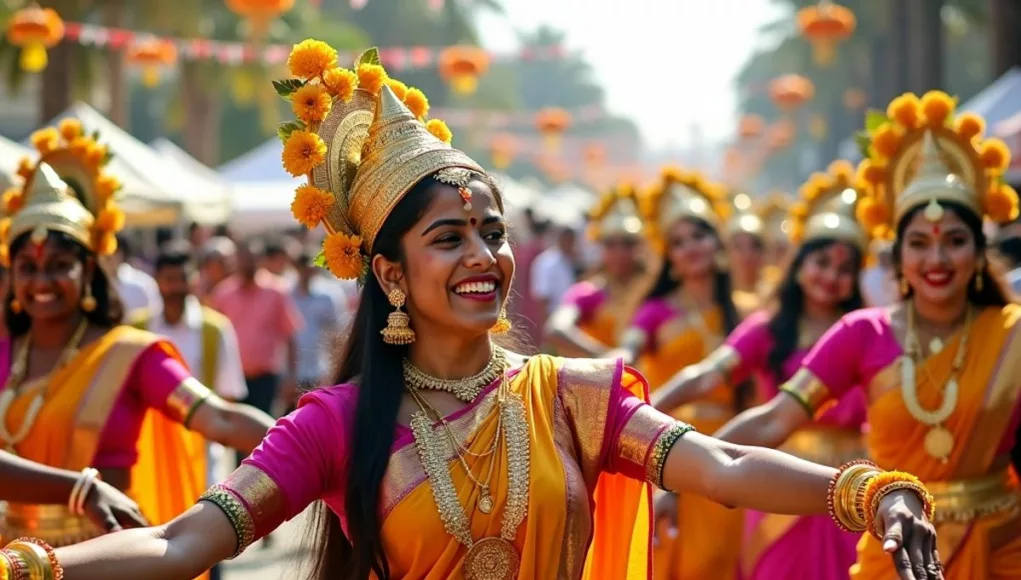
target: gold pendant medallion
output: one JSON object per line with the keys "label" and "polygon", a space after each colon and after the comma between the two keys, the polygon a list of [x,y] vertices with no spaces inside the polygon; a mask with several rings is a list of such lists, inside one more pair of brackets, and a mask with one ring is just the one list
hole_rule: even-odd
{"label": "gold pendant medallion", "polygon": [[924,450],[932,457],[940,460],[946,463],[954,447],[954,436],[949,430],[942,426],[933,426],[926,435],[924,441]]}
{"label": "gold pendant medallion", "polygon": [[944,345],[943,341],[939,337],[935,337],[930,340],[929,345],[929,350],[930,354],[936,354],[940,353],[943,349]]}
{"label": "gold pendant medallion", "polygon": [[489,514],[493,511],[494,504],[493,500],[489,492],[488,487],[484,487],[481,492],[481,496],[478,502],[478,510],[484,514]]}
{"label": "gold pendant medallion", "polygon": [[466,580],[516,580],[520,564],[520,557],[512,543],[499,537],[488,537],[475,542],[468,551],[463,564],[463,570]]}

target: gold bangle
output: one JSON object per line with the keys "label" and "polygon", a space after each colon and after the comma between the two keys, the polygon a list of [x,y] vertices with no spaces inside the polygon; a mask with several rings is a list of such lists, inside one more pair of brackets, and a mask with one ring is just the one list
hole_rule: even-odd
{"label": "gold bangle", "polygon": [[16,554],[4,550],[0,552],[0,580],[21,580],[24,576],[25,565],[22,561]]}
{"label": "gold bangle", "polygon": [[829,484],[827,501],[830,515],[834,522],[840,529],[850,532],[860,532],[865,530],[863,518],[857,507],[855,499],[858,495],[858,490],[877,470],[876,466],[871,462],[863,460],[856,460],[841,466],[831,479]]}
{"label": "gold bangle", "polygon": [[842,512],[849,528],[858,531],[863,531],[868,527],[862,502],[865,487],[868,481],[880,472],[868,465],[855,466],[848,478],[840,496]]}
{"label": "gold bangle", "polygon": [[63,570],[56,558],[54,551],[49,545],[42,541],[34,538],[20,538],[7,546],[5,550],[9,555],[13,554],[20,557],[25,568],[20,579],[15,575],[16,580],[63,580]]}

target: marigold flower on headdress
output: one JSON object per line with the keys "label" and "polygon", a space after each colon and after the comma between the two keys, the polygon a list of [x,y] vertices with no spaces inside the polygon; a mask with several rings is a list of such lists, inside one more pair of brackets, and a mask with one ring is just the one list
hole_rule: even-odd
{"label": "marigold flower on headdress", "polygon": [[296,191],[295,197],[291,205],[292,214],[301,224],[310,229],[317,227],[325,218],[334,201],[334,196],[329,192],[311,185],[302,185]]}
{"label": "marigold flower on headdress", "polygon": [[921,109],[927,124],[932,127],[943,127],[954,110],[955,106],[954,100],[948,95],[941,91],[930,91],[922,96],[920,103]]}
{"label": "marigold flower on headdress", "polygon": [[886,178],[886,172],[885,167],[876,163],[872,160],[866,159],[859,165],[858,174],[861,179],[871,184],[877,185],[883,183]]}
{"label": "marigold flower on headdress", "polygon": [[94,170],[102,166],[107,161],[108,151],[105,145],[93,142],[89,147],[86,158],[86,163]]}
{"label": "marigold flower on headdress", "polygon": [[450,144],[453,136],[451,131],[447,125],[442,120],[436,119],[431,119],[426,124],[426,129],[434,136],[445,143]]}
{"label": "marigold flower on headdress", "polygon": [[9,216],[19,211],[23,206],[24,197],[20,188],[14,187],[4,192],[2,199],[4,210]]}
{"label": "marigold flower on headdress", "polygon": [[409,89],[406,84],[396,79],[388,78],[385,83],[394,93],[396,97],[402,101],[405,99]]}
{"label": "marigold flower on headdress", "polygon": [[51,127],[47,127],[37,131],[32,134],[30,139],[32,144],[38,151],[42,155],[47,155],[59,147],[60,139],[60,135],[56,128]]}
{"label": "marigold flower on headdress", "polygon": [[83,130],[81,122],[77,119],[73,118],[66,118],[61,121],[58,126],[58,130],[60,134],[66,141],[70,142],[79,137],[83,134]]}
{"label": "marigold flower on headdress", "polygon": [[384,84],[389,78],[385,70],[382,66],[368,63],[361,63],[357,69],[358,83],[359,87],[371,94],[376,95]]}
{"label": "marigold flower on headdress", "polygon": [[115,233],[120,231],[125,226],[125,215],[123,211],[111,204],[107,204],[97,215],[94,227],[97,231],[104,233]]}
{"label": "marigold flower on headdress", "polygon": [[94,142],[91,138],[80,136],[71,140],[68,145],[68,148],[72,155],[84,163],[88,161],[88,153]]}
{"label": "marigold flower on headdress", "polygon": [[293,176],[298,177],[308,174],[317,166],[325,161],[327,146],[317,134],[307,131],[299,130],[291,133],[284,145],[282,160],[284,169]]}
{"label": "marigold flower on headdress", "polygon": [[885,223],[888,218],[887,208],[872,197],[864,197],[858,204],[856,208],[856,217],[860,223],[864,226],[867,231],[871,231]]}
{"label": "marigold flower on headdress", "polygon": [[425,94],[420,90],[416,88],[409,88],[404,98],[404,103],[413,114],[420,120],[424,119],[429,110],[429,102]]}
{"label": "marigold flower on headdress", "polygon": [[983,209],[989,218],[996,222],[1001,223],[1017,219],[1019,212],[1018,206],[1019,204],[1017,192],[1007,184],[995,184],[986,195],[983,204]]}
{"label": "marigold flower on headdress", "polygon": [[289,71],[293,76],[305,79],[311,79],[320,77],[329,69],[336,67],[337,63],[337,51],[325,42],[312,39],[307,39],[293,47],[287,62]]}
{"label": "marigold flower on headdress", "polygon": [[112,199],[118,190],[119,191],[122,185],[119,179],[112,175],[104,173],[97,178],[96,185],[96,194],[102,204]]}
{"label": "marigold flower on headdress", "polygon": [[361,238],[357,236],[351,236],[340,232],[327,235],[323,245],[323,254],[328,268],[333,275],[341,279],[357,279],[362,275],[365,265],[361,252]]}
{"label": "marigold flower on headdress", "polygon": [[17,170],[17,175],[26,181],[30,176],[31,177],[35,170],[35,163],[31,159],[26,157],[20,160]]}
{"label": "marigold flower on headdress", "polygon": [[11,218],[7,217],[0,219],[0,241],[0,245],[5,245],[8,240],[10,232],[11,224]]}
{"label": "marigold flower on headdress", "polygon": [[985,122],[983,118],[973,113],[963,113],[955,120],[955,131],[958,135],[967,140],[971,140],[980,139],[984,133],[985,129]]}
{"label": "marigold flower on headdress", "polygon": [[920,102],[917,96],[910,93],[908,93],[896,98],[891,102],[887,110],[887,116],[895,121],[905,128],[910,129],[916,129],[920,124]]}
{"label": "marigold flower on headdress", "polygon": [[896,154],[900,146],[903,135],[903,130],[891,123],[886,123],[877,129],[873,135],[872,140],[872,147],[878,154],[886,158],[891,158]]}
{"label": "marigold flower on headdress", "polygon": [[114,254],[117,249],[117,239],[115,233],[104,232],[96,235],[94,243],[94,247],[97,254],[104,256],[108,256]]}
{"label": "marigold flower on headdress", "polygon": [[324,73],[323,78],[323,84],[331,95],[344,102],[350,101],[358,84],[358,77],[353,71],[344,68],[334,67]]}
{"label": "marigold flower on headdress", "polygon": [[1003,141],[994,138],[983,141],[980,151],[981,164],[994,175],[1000,175],[1005,171],[1010,162],[1010,151]]}
{"label": "marigold flower on headdress", "polygon": [[307,125],[317,125],[323,121],[332,108],[332,99],[322,84],[306,84],[293,93],[291,100],[293,111],[296,117]]}

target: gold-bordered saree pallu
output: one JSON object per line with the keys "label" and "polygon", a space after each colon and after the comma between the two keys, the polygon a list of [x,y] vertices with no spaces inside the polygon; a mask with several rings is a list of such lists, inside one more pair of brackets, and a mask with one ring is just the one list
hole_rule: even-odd
{"label": "gold-bordered saree pallu", "polygon": [[[93,464],[103,430],[121,392],[141,354],[151,347],[159,348],[184,364],[175,347],[153,334],[120,325],[85,347],[64,367],[24,388],[24,394],[12,404],[8,417],[8,427],[17,427],[24,419],[35,388],[47,388],[47,399],[29,437],[15,447],[18,455],[42,464],[78,471]],[[203,440],[154,409],[146,414],[137,446],[140,458],[131,471],[132,488],[128,493],[135,499],[151,523],[164,523],[189,508],[201,494],[205,481],[205,457]],[[7,528],[3,533],[4,543],[23,533],[35,536],[46,536],[45,530],[19,530],[18,519],[46,519],[42,524],[53,524],[53,536],[44,539],[55,545],[74,543],[99,534],[99,530],[86,520],[71,516],[63,506],[31,506],[12,503],[7,514]]]}

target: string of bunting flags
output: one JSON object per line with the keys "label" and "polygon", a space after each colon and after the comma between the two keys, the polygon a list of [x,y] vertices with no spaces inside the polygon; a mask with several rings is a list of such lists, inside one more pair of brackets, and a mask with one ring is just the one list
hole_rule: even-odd
{"label": "string of bunting flags", "polygon": [[[249,42],[222,41],[199,38],[186,38],[168,37],[137,31],[76,22],[65,22],[65,40],[83,45],[120,50],[127,50],[139,43],[156,41],[168,43],[174,46],[179,57],[186,60],[212,60],[221,64],[236,65],[255,63],[267,65],[279,65],[285,63],[293,46],[289,44],[269,44],[256,46]],[[408,47],[384,47],[379,50],[380,59],[387,68],[398,71],[434,67],[445,47],[412,46]],[[562,59],[566,52],[562,46],[556,45],[539,48],[524,48],[517,52],[491,53],[490,58],[495,62],[524,62]],[[352,62],[358,57],[354,52],[338,54],[338,62]]]}
{"label": "string of bunting flags", "polygon": [[[488,109],[450,108],[431,107],[429,116],[441,119],[450,126],[464,127],[469,126],[475,127],[482,126],[488,128],[534,127],[538,111],[503,111]],[[607,114],[604,108],[598,105],[590,105],[566,110],[576,123],[582,123],[598,121],[606,118]]]}

